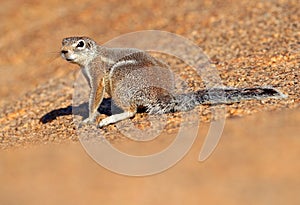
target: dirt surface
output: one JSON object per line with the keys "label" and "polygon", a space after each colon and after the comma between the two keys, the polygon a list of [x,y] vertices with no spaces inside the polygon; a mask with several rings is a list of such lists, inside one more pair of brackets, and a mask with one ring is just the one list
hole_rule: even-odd
{"label": "dirt surface", "polygon": [[[93,204],[107,199],[107,204],[118,204],[118,195],[121,201],[133,201],[137,204],[146,203],[150,204],[159,203],[160,198],[164,204],[175,204],[186,200],[192,204],[203,202],[211,204],[262,204],[285,204],[287,199],[292,204],[298,204],[300,200],[296,192],[300,188],[299,175],[300,164],[295,156],[299,156],[299,128],[296,126],[300,119],[299,104],[300,94],[299,77],[300,71],[300,42],[299,15],[300,7],[298,1],[188,1],[129,1],[125,2],[117,1],[74,2],[68,1],[23,1],[14,0],[1,2],[0,15],[1,19],[0,28],[2,32],[0,39],[0,144],[1,153],[0,176],[2,182],[10,185],[1,187],[0,204],[38,204],[47,197],[49,204],[81,204],[88,199]],[[160,175],[148,178],[126,178],[112,174],[93,164],[82,151],[78,142],[77,128],[74,123],[72,113],[73,83],[77,79],[78,68],[60,59],[59,54],[61,39],[67,36],[82,35],[93,37],[100,44],[122,34],[146,29],[163,30],[179,34],[193,41],[202,48],[217,69],[224,85],[234,87],[272,86],[289,96],[285,99],[270,99],[259,101],[254,100],[225,106],[227,121],[220,147],[225,146],[205,163],[200,165],[194,162],[196,153],[195,148],[182,164]],[[169,56],[160,56],[195,90],[203,87],[203,83],[185,63]],[[128,139],[120,134],[113,124],[100,132],[115,144],[130,143]],[[176,133],[180,120],[180,113],[166,115],[167,126],[161,137]],[[204,124],[202,136],[213,117],[210,106],[201,106],[193,110]],[[139,128],[147,127],[147,116],[143,113],[130,120]],[[31,183],[39,195],[26,188]],[[245,153],[245,158],[237,156],[241,152]],[[51,170],[56,170],[57,175],[47,169],[48,165]],[[85,175],[89,175],[87,181],[83,180]],[[83,105],[77,109],[86,109]],[[56,197],[56,193],[65,193]]]}

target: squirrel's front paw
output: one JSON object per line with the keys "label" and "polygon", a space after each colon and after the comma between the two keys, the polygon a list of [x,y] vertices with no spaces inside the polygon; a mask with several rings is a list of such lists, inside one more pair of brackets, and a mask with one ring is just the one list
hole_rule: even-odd
{"label": "squirrel's front paw", "polygon": [[95,124],[96,120],[97,119],[92,118],[88,117],[90,118],[87,118],[84,120],[80,122],[79,127],[80,128],[85,125],[90,125]]}
{"label": "squirrel's front paw", "polygon": [[97,118],[99,115],[99,113],[97,112],[91,115],[87,118],[82,121],[79,125],[79,128],[83,126],[84,125],[89,125],[96,124]]}

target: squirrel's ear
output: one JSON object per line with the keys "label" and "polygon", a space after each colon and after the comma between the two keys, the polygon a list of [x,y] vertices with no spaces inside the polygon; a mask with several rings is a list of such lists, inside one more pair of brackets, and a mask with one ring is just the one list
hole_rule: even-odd
{"label": "squirrel's ear", "polygon": [[92,46],[90,42],[87,42],[86,46],[87,48],[91,48]]}
{"label": "squirrel's ear", "polygon": [[91,48],[95,46],[95,43],[91,41],[88,41],[86,44],[87,49],[88,48]]}

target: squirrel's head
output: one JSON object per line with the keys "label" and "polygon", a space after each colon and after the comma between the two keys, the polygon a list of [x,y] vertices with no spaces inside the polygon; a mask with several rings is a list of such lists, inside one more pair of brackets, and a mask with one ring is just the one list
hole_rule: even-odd
{"label": "squirrel's head", "polygon": [[91,39],[87,37],[67,37],[62,40],[61,56],[66,60],[72,63],[73,63],[77,64],[81,66],[85,66],[92,58],[93,60],[94,54],[95,54],[97,49],[97,45],[96,42]]}

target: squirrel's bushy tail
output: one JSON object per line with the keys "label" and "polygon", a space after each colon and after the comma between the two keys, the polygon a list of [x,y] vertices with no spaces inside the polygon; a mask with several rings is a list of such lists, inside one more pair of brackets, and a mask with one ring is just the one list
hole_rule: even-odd
{"label": "squirrel's bushy tail", "polygon": [[274,88],[270,87],[265,87],[243,88],[230,88],[226,87],[224,88],[214,88],[206,90],[199,90],[195,92],[192,92],[184,94],[180,94],[169,100],[163,99],[153,105],[150,105],[147,110],[151,114],[159,114],[172,112],[183,111],[187,111],[192,109],[196,106],[202,104],[208,104],[212,105],[219,104],[229,104],[246,100],[258,99],[257,100],[268,98],[286,98],[287,96],[283,94],[279,91]]}

